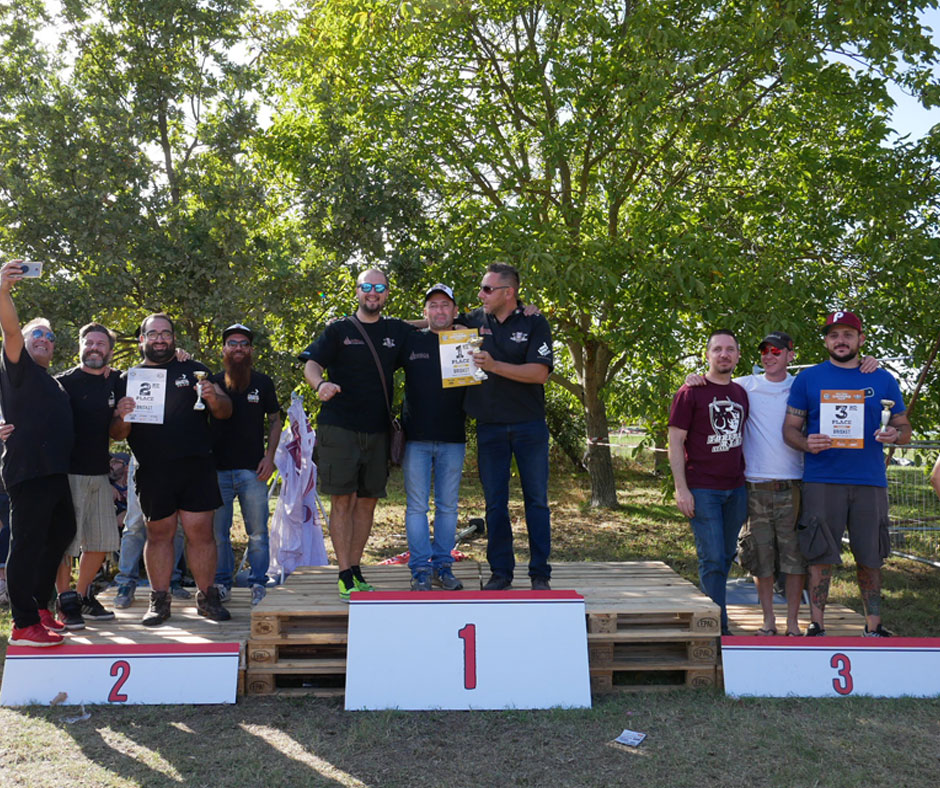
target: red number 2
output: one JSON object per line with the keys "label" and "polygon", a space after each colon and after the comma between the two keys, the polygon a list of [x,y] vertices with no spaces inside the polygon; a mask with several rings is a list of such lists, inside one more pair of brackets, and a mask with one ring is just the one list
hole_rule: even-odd
{"label": "red number 2", "polygon": [[851,673],[851,663],[847,655],[840,653],[832,654],[830,661],[830,666],[837,670],[839,678],[832,678],[833,689],[840,695],[849,695],[853,690],[853,679]]}
{"label": "red number 2", "polygon": [[463,628],[458,631],[458,637],[464,641],[464,685],[465,689],[470,690],[475,689],[477,684],[476,667],[476,626],[473,624],[466,624]]}
{"label": "red number 2", "polygon": [[111,665],[110,672],[110,676],[120,676],[112,688],[108,696],[108,701],[112,703],[119,703],[128,701],[128,696],[119,692],[129,677],[131,669],[130,664],[124,660],[118,660]]}

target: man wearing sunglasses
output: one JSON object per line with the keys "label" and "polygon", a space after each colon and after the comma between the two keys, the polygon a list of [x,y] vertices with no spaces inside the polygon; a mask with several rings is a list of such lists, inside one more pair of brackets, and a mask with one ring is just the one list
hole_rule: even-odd
{"label": "man wearing sunglasses", "polygon": [[[331,322],[298,357],[304,364],[304,376],[321,402],[315,451],[321,492],[331,495],[329,531],[339,568],[338,588],[340,599],[348,601],[351,590],[370,591],[374,588],[364,579],[359,563],[372,528],[376,502],[385,496],[388,470],[389,418],[386,397],[391,401],[394,370],[401,365],[405,337],[416,329],[404,321],[381,315],[389,294],[389,280],[381,270],[369,269],[359,275],[356,286],[357,309],[353,317]],[[360,328],[367,334],[378,356],[385,382],[385,389],[371,350],[363,338]]]}
{"label": "man wearing sunglasses", "polygon": [[482,306],[457,321],[479,330],[484,339],[482,347],[474,356],[474,362],[489,375],[480,386],[470,386],[465,396],[465,412],[477,420],[478,466],[485,497],[488,541],[487,554],[491,575],[483,590],[499,591],[511,588],[515,565],[508,505],[512,457],[516,459],[524,500],[530,551],[529,576],[532,590],[548,590],[550,586],[550,516],[547,493],[549,473],[548,448],[549,434],[545,419],[544,386],[553,368],[552,332],[546,319],[540,314],[527,315],[519,298],[520,282],[517,269],[507,263],[494,263],[487,268],[478,293]]}
{"label": "man wearing sunglasses", "polygon": [[[224,370],[209,378],[231,398],[233,410],[230,419],[210,419],[214,453],[223,505],[215,512],[213,525],[218,555],[215,582],[223,602],[228,598],[234,578],[234,559],[230,536],[234,499],[238,498],[248,538],[249,583],[252,593],[251,605],[257,605],[264,598],[269,560],[267,483],[274,470],[274,458],[282,428],[280,409],[272,378],[253,369],[253,331],[245,325],[237,323],[224,328],[222,356]],[[268,421],[268,430],[265,434],[265,416]]]}
{"label": "man wearing sunglasses", "polygon": [[67,474],[74,437],[72,412],[68,395],[59,382],[47,373],[55,347],[55,336],[45,318],[36,318],[21,328],[11,292],[24,273],[19,259],[0,267],[0,328],[3,340],[0,352],[0,403],[5,421],[16,426],[4,443],[0,468],[11,502],[11,545],[6,570],[13,624],[9,644],[42,647],[61,645],[65,628],[48,610],[59,564],[77,529]]}

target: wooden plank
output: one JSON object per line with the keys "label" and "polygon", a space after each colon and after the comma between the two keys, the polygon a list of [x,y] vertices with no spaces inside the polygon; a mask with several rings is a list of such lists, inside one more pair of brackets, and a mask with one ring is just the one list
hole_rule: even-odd
{"label": "wooden plank", "polygon": [[[841,605],[829,604],[825,612],[825,628],[828,636],[861,636],[864,630],[866,620],[862,615]],[[761,609],[758,605],[728,605],[729,626],[735,635],[757,635],[757,630],[763,626],[763,617]],[[775,604],[774,608],[779,634],[784,634],[787,616],[786,604]],[[801,629],[804,633],[810,622],[810,613],[808,605],[802,605],[800,611],[799,618]]]}

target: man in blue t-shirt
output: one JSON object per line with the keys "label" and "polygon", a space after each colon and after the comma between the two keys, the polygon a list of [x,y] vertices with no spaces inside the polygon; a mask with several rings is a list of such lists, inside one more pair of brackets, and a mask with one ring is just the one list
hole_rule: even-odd
{"label": "man in blue t-shirt", "polygon": [[[803,507],[798,533],[801,549],[809,565],[811,620],[806,636],[824,635],[824,612],[828,597],[832,565],[841,563],[840,547],[843,533],[848,528],[866,620],[865,636],[888,637],[892,634],[881,625],[881,565],[889,552],[887,483],[882,444],[908,444],[912,435],[901,392],[896,380],[884,369],[863,375],[860,370],[859,351],[865,339],[860,319],[849,311],[835,311],[826,319],[824,342],[831,358],[802,372],[792,385],[782,434],[787,444],[805,453],[803,480]],[[888,411],[887,423],[882,422],[882,412]]]}

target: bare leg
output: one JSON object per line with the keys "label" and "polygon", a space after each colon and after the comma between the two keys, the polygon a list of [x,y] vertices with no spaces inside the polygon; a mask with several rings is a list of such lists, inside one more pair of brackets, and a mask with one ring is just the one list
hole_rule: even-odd
{"label": "bare leg", "polygon": [[352,523],[353,511],[357,497],[354,493],[345,495],[332,495],[329,523],[329,532],[340,571],[348,570],[354,563],[350,558],[352,551],[353,521]]}
{"label": "bare leg", "polygon": [[798,617],[799,613],[802,593],[805,585],[806,576],[802,574],[786,574],[785,586],[786,590],[787,608],[787,632],[795,634],[799,634],[800,630]]}
{"label": "bare leg", "polygon": [[824,629],[824,614],[829,592],[832,569],[831,565],[809,565],[809,590],[811,613],[811,620]]}
{"label": "bare leg", "polygon": [[177,526],[177,513],[162,519],[148,522],[146,526],[147,532],[147,537],[144,549],[144,559],[152,591],[159,592],[165,592],[169,590],[171,576],[175,561],[175,554],[173,542]]}
{"label": "bare leg", "polygon": [[758,597],[761,607],[763,615],[763,623],[762,627],[765,632],[776,630],[775,615],[773,604],[773,596],[774,578],[772,575],[767,577],[755,577],[754,579],[757,589]]}
{"label": "bare leg", "polygon": [[82,552],[79,562],[79,571],[76,589],[83,597],[88,595],[89,587],[103,564],[107,554],[106,552],[92,551]]}
{"label": "bare leg", "polygon": [[214,581],[217,562],[217,552],[213,528],[213,511],[195,512],[180,510],[179,514],[186,540],[186,555],[188,565],[198,588],[205,594]]}
{"label": "bare leg", "polygon": [[364,549],[372,530],[374,519],[374,512],[378,499],[358,497],[352,512],[352,535],[350,547],[350,565],[360,565]]}
{"label": "bare leg", "polygon": [[857,576],[868,630],[872,633],[881,623],[881,572],[879,568],[864,567],[860,563],[857,567]]}
{"label": "bare leg", "polygon": [[57,593],[60,594],[71,589],[71,568],[72,558],[66,554],[60,564],[57,571],[55,583]]}

